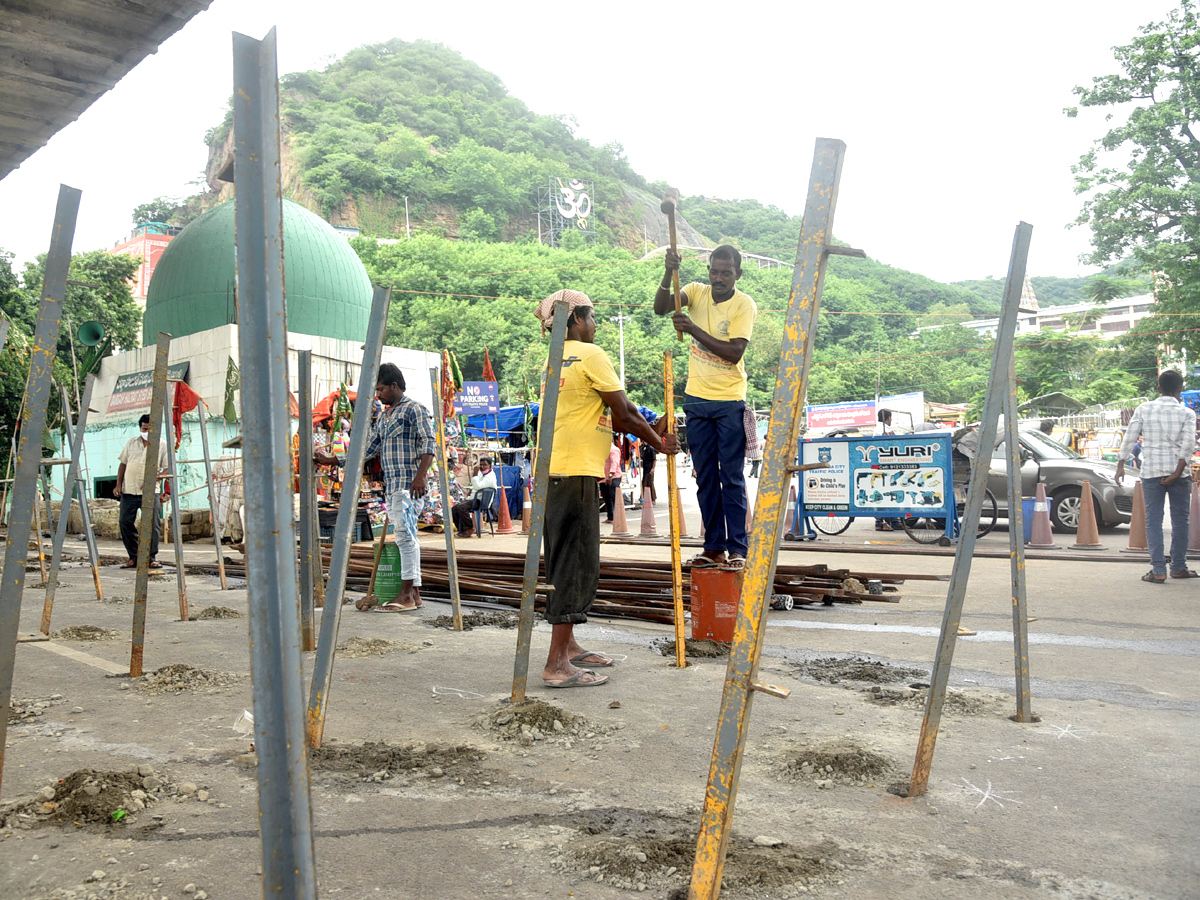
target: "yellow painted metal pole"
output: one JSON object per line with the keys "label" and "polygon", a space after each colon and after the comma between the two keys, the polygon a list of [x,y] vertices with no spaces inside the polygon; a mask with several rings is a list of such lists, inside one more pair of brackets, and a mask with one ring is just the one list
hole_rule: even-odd
{"label": "yellow painted metal pole", "polygon": [[[670,528],[676,659],[677,668],[687,667],[684,616],[680,535],[681,531],[680,517],[682,510],[679,498],[675,456],[668,454],[666,458],[668,481],[669,518]],[[673,357],[671,351],[664,351],[663,357],[665,408],[664,414],[667,420],[667,433],[676,434],[674,398],[674,382]]]}

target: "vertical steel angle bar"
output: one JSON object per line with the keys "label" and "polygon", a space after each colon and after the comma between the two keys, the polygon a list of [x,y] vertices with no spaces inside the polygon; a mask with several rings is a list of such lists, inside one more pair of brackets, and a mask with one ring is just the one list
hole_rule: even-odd
{"label": "vertical steel angle bar", "polygon": [[1027,623],[1026,584],[1026,566],[1024,542],[1024,513],[1022,501],[1021,449],[1017,417],[1017,388],[1014,356],[1010,354],[1006,375],[1005,408],[1006,442],[1008,462],[1008,507],[1014,648],[1016,722],[1028,723],[1032,720]]}
{"label": "vertical steel angle bar", "polygon": [[296,547],[293,534],[292,477],[289,455],[289,411],[276,34],[273,28],[261,42],[237,33],[233,34],[234,106],[234,157],[237,180],[235,220],[243,422],[247,562],[253,576],[247,579],[262,867],[262,896],[313,900],[317,897],[309,777],[305,744]]}
{"label": "vertical steel angle bar", "polygon": [[[682,582],[682,569],[680,535],[682,530],[680,518],[681,509],[675,457],[667,454],[666,459],[668,482],[669,522],[671,547],[673,611],[676,649],[675,655],[677,668],[687,667]],[[672,352],[666,349],[663,354],[664,384],[664,414],[667,419],[667,431],[675,435],[674,371]]]}
{"label": "vertical steel angle bar", "polygon": [[[59,517],[53,541],[50,575],[46,588],[40,631],[48,636],[56,591],[59,585],[58,578],[72,498],[78,482],[80,455],[88,409],[96,377],[90,373],[87,378],[76,427],[72,430],[68,397],[64,389],[61,397],[66,438],[71,450],[71,460],[66,473]],[[86,496],[81,493],[81,506],[86,503]]]}
{"label": "vertical steel angle bar", "polygon": [[174,417],[173,413],[174,407],[172,393],[177,390],[175,386],[178,382],[168,380],[167,389],[164,396],[165,429],[167,436],[168,466],[168,481],[171,491],[171,513],[172,539],[175,558],[180,621],[188,621],[189,615],[184,563],[179,502],[182,491],[179,481],[175,449],[175,436],[173,430]]}
{"label": "vertical steel angle bar", "polygon": [[838,140],[817,139],[783,336],[783,350],[776,380],[756,507],[762,512],[751,535],[744,582],[725,681],[688,900],[716,900],[719,894],[753,696],[753,685],[763,640],[765,610],[769,599],[778,550],[778,538],[785,518],[796,419],[807,389],[821,296],[846,144]]}
{"label": "vertical steel angle bar", "polygon": [[[457,561],[455,555],[454,534],[455,530],[451,514],[446,441],[443,418],[443,408],[440,395],[438,368],[430,368],[430,373],[432,392],[432,413],[437,446],[437,463],[443,510],[443,530],[445,538],[447,558],[447,570],[452,607],[453,627],[455,631],[463,631],[463,626],[460,591],[458,577]],[[506,500],[501,489],[500,502],[504,504]]]}
{"label": "vertical steel angle bar", "polygon": [[[85,444],[81,444],[80,471],[77,481],[77,488],[79,493],[81,520],[97,600],[104,601],[104,595],[100,576],[98,547],[93,527],[89,505],[91,490],[88,484],[88,479],[84,473],[87,469]],[[91,411],[86,404],[81,409],[78,427],[85,435],[86,417]]]}
{"label": "vertical steel angle bar", "polygon": [[306,728],[308,747],[321,747],[330,689],[332,684],[334,653],[348,568],[352,532],[357,526],[357,511],[367,447],[371,434],[371,398],[376,383],[391,297],[391,288],[376,286],[360,372],[356,415],[345,463],[342,490],[332,543],[324,612],[322,616],[307,708]]}
{"label": "vertical steel angle bar", "polygon": [[228,589],[222,546],[222,537],[214,486],[215,485],[207,429],[206,405],[202,397],[197,405],[198,418],[206,476],[207,491],[220,586],[222,591]]}
{"label": "vertical steel angle bar", "polygon": [[555,423],[559,398],[565,338],[567,329],[568,307],[565,299],[555,302],[542,401],[539,408],[537,454],[532,472],[533,482],[531,519],[523,575],[522,595],[518,625],[518,638],[514,664],[514,677],[511,698],[516,703],[525,699],[528,676],[529,660],[535,609],[536,589],[542,552],[542,541]]}
{"label": "vertical steel angle bar", "polygon": [[1019,302],[1023,286],[1033,226],[1021,222],[1015,232],[1002,309],[996,336],[992,364],[981,422],[975,462],[972,466],[969,491],[954,561],[937,651],[934,663],[918,747],[909,787],[909,797],[920,796],[926,791],[970,573],[992,451],[996,443],[999,417],[1005,406],[1005,395],[1008,391]]}
{"label": "vertical steel angle bar", "polygon": [[314,488],[311,371],[311,350],[299,350],[297,356],[298,396],[299,417],[298,434],[299,522],[299,578],[301,629],[301,651],[315,651],[313,580],[312,555],[314,551],[312,522],[316,514]]}
{"label": "vertical steel angle bar", "polygon": [[25,388],[11,499],[8,536],[5,546],[3,574],[0,583],[0,776],[2,780],[6,738],[30,528],[33,516],[48,404],[52,388],[53,363],[56,354],[72,244],[81,194],[79,190],[61,184],[59,192],[31,353],[31,362]]}
{"label": "vertical steel angle bar", "polygon": [[167,385],[168,363],[171,335],[159,331],[153,373],[149,439],[147,445],[140,509],[138,554],[136,570],[130,664],[130,677],[141,677],[143,670],[145,628],[148,599],[148,581],[153,527],[157,518],[156,501],[159,480],[158,451],[163,429],[163,415]]}

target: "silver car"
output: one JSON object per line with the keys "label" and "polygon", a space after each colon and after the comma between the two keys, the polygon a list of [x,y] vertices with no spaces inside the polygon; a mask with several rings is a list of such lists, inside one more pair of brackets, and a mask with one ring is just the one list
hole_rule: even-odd
{"label": "silver car", "polygon": [[[1135,470],[1130,470],[1123,484],[1117,485],[1115,478],[1116,465],[1110,462],[1088,459],[1036,430],[1022,430],[1020,434],[1023,462],[1021,469],[1022,496],[1034,497],[1039,479],[1045,486],[1052,526],[1056,532],[1075,533],[1079,523],[1083,480],[1090,483],[1097,524],[1103,526],[1129,523],[1132,518]],[[989,471],[988,487],[995,497],[1000,515],[1007,516],[1007,464],[1006,447],[1003,443],[994,451]]]}

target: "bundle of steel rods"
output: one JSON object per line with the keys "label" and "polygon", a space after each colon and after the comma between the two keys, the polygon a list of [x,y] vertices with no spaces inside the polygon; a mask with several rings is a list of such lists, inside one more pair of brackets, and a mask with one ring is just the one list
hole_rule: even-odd
{"label": "bundle of steel rods", "polygon": [[[668,561],[621,559],[601,559],[599,588],[592,611],[596,615],[672,623],[671,565]],[[777,565],[773,587],[774,594],[791,596],[793,604],[830,604],[836,602],[900,602],[897,587],[906,579],[939,580],[942,576],[853,571],[818,565]],[[496,604],[519,608],[525,554],[462,548],[456,552],[462,602]],[[422,546],[422,595],[431,599],[450,599],[445,550]],[[374,564],[374,544],[364,542],[351,545],[346,591],[366,592]],[[225,567],[232,577],[244,576],[244,565],[233,563]],[[538,609],[543,608],[544,566],[539,573]],[[874,595],[866,590],[868,581],[881,581],[883,593]],[[690,592],[689,571],[684,569],[685,606]],[[328,569],[330,548],[322,547],[323,562]]]}

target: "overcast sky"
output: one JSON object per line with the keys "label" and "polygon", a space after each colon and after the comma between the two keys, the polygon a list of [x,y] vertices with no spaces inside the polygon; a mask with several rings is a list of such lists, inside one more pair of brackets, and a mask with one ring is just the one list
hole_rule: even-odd
{"label": "overcast sky", "polygon": [[815,137],[839,138],[848,145],[835,224],[835,234],[878,260],[944,281],[1005,275],[1014,227],[1022,219],[1034,225],[1029,274],[1069,276],[1091,272],[1077,261],[1089,245],[1086,229],[1066,229],[1080,208],[1069,167],[1104,130],[1103,115],[1090,111],[1070,120],[1061,111],[1074,103],[1071,87],[1117,69],[1110,47],[1131,41],[1140,25],[1163,20],[1176,3],[1165,0],[1011,0],[1005,3],[926,2],[817,3],[800,0],[681,6],[674,13],[644,2],[562,3],[557,0],[415,4],[346,0],[333,4],[308,0],[217,0],[0,185],[0,247],[25,260],[47,249],[59,182],[84,191],[74,250],[109,247],[130,231],[132,207],[160,195],[186,197],[206,164],[205,130],[221,121],[232,86],[231,31],[259,37],[278,27],[280,73],[317,68],[358,45],[394,38],[441,41],[495,74],[535,112],[573,116],[579,136],[598,144],[620,141],[635,171],[691,194],[756,199],[798,215],[803,209]]}

